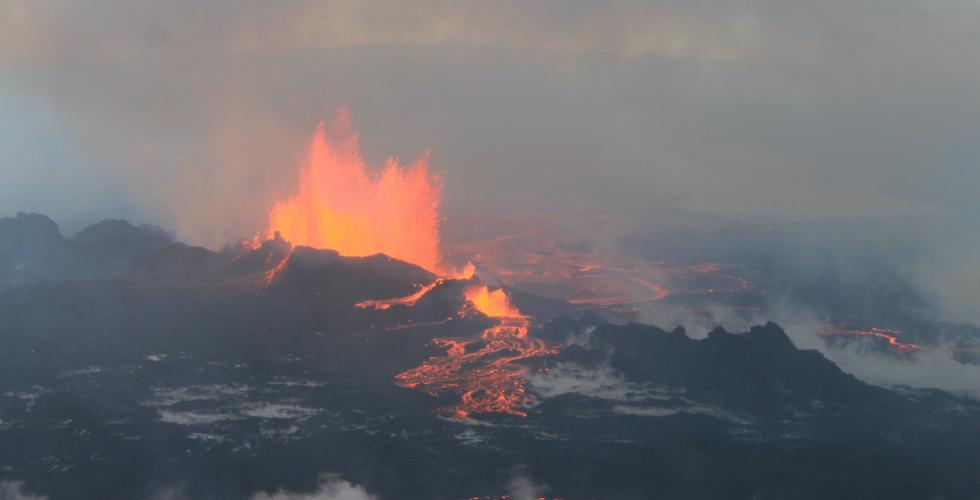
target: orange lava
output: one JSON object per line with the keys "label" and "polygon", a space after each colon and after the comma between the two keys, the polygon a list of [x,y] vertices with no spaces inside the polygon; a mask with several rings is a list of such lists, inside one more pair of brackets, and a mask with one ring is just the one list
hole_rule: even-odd
{"label": "orange lava", "polygon": [[283,258],[279,263],[264,274],[264,283],[267,285],[271,284],[279,273],[285,268],[289,261],[289,256]]}
{"label": "orange lava", "polygon": [[516,307],[511,304],[509,298],[506,294],[503,289],[491,290],[485,286],[467,288],[465,294],[465,298],[479,311],[489,317],[496,318],[525,318]]}
{"label": "orange lava", "polygon": [[529,368],[515,362],[534,357],[554,354],[558,351],[542,341],[528,337],[529,319],[513,306],[503,290],[491,290],[485,286],[472,286],[465,291],[465,296],[474,309],[500,322],[496,325],[486,329],[478,339],[435,339],[435,344],[446,349],[446,355],[432,357],[420,366],[397,375],[396,380],[403,387],[421,389],[434,396],[449,391],[461,393],[459,404],[443,410],[458,418],[465,418],[474,413],[502,413],[520,416],[528,415],[521,408],[534,403],[534,398],[527,390],[524,375]]}
{"label": "orange lava", "polygon": [[263,242],[259,234],[257,233],[250,239],[243,239],[240,241],[240,245],[243,250],[253,251],[257,250],[262,247]]}
{"label": "orange lava", "polygon": [[871,327],[867,329],[850,329],[840,326],[832,327],[824,332],[823,335],[828,336],[849,336],[870,337],[883,339],[889,344],[889,348],[894,351],[900,353],[908,353],[922,349],[923,346],[912,343],[907,343],[899,341],[897,337],[900,333],[899,331],[877,327]]}
{"label": "orange lava", "polygon": [[422,286],[416,291],[408,296],[385,299],[367,300],[356,304],[356,308],[386,310],[395,305],[414,306],[422,297],[438,286],[446,282],[447,279],[470,280],[475,274],[475,267],[470,261],[461,271],[455,272],[451,272],[448,277],[441,277],[430,283]]}
{"label": "orange lava", "polygon": [[448,221],[445,253],[449,261],[470,260],[476,264],[483,278],[502,286],[577,305],[599,307],[609,310],[636,311],[637,305],[654,303],[672,296],[682,297],[695,295],[755,293],[756,286],[740,275],[739,266],[717,262],[705,262],[679,267],[634,254],[616,243],[633,232],[631,224],[615,217],[580,215],[567,217],[531,212],[481,212],[458,214]]}
{"label": "orange lava", "polygon": [[352,127],[349,111],[341,108],[328,131],[324,123],[320,124],[312,141],[307,162],[301,170],[298,191],[290,198],[277,202],[269,213],[268,238],[278,231],[291,244],[333,249],[346,256],[366,256],[380,253],[412,263],[431,271],[439,271],[441,263],[438,211],[441,193],[441,179],[428,171],[428,154],[423,154],[411,165],[405,167],[392,157],[379,172],[369,173],[360,154],[358,136]]}
{"label": "orange lava", "polygon": [[542,224],[493,237],[451,242],[450,253],[470,259],[480,268],[482,275],[505,286],[530,292],[540,296],[569,302],[574,304],[603,306],[660,301],[673,293],[665,286],[659,283],[663,273],[652,266],[636,260],[621,259],[615,262],[593,250],[577,248],[572,237],[562,228]]}
{"label": "orange lava", "polygon": [[356,307],[364,309],[369,309],[386,310],[395,305],[413,306],[426,294],[437,286],[444,283],[445,279],[441,278],[421,287],[415,292],[407,296],[388,299],[368,300],[357,303]]}
{"label": "orange lava", "polygon": [[468,280],[474,277],[476,272],[476,267],[472,262],[468,262],[461,271],[451,273],[449,277],[453,279]]}

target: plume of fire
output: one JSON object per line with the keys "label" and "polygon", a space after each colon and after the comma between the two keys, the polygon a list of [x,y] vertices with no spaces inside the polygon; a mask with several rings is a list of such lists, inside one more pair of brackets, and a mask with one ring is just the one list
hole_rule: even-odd
{"label": "plume of fire", "polygon": [[491,292],[487,286],[468,287],[465,292],[465,298],[470,303],[479,311],[485,315],[492,318],[524,318],[520,311],[510,303],[509,297],[503,289],[492,290]]}
{"label": "plume of fire", "polygon": [[[380,253],[415,264],[442,276],[405,297],[360,302],[357,307],[387,309],[394,305],[412,306],[426,294],[448,279],[470,280],[476,272],[472,262],[459,272],[443,268],[439,245],[439,205],[442,179],[429,173],[426,153],[410,166],[401,166],[396,159],[389,159],[385,168],[374,174],[368,173],[359,150],[357,133],[353,130],[349,112],[341,108],[332,124],[330,135],[322,122],[314,135],[307,162],[301,170],[299,188],[294,195],[276,203],[270,212],[267,233],[268,238],[284,239],[292,244],[331,249],[348,256],[366,256]],[[405,387],[418,387],[435,394],[448,390],[461,391],[461,402],[451,412],[461,419],[473,412],[497,412],[525,416],[520,408],[534,401],[526,390],[523,374],[528,368],[515,361],[556,352],[542,341],[528,338],[530,319],[516,308],[502,289],[492,290],[482,285],[465,288],[464,296],[475,310],[499,322],[475,339],[435,339],[435,343],[448,349],[445,355],[432,357],[421,366],[397,375],[396,382]],[[288,263],[288,256],[264,275],[269,284]],[[253,248],[253,242],[243,243],[243,247]]]}
{"label": "plume of fire", "polygon": [[434,272],[441,271],[438,211],[441,193],[441,178],[429,173],[427,153],[423,153],[412,165],[404,166],[392,157],[379,172],[369,173],[360,154],[358,135],[352,126],[349,110],[341,108],[331,125],[329,135],[325,123],[319,125],[312,141],[307,162],[301,170],[299,187],[294,195],[275,204],[269,214],[267,237],[271,238],[277,231],[292,244],[333,249],[346,256],[365,256],[381,253],[412,263]]}

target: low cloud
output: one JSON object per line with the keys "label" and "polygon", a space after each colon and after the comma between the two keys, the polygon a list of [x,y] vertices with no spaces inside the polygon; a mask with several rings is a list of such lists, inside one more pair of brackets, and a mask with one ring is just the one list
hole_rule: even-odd
{"label": "low cloud", "polygon": [[924,389],[937,389],[980,400],[980,365],[966,363],[956,360],[951,346],[940,346],[922,349],[905,357],[882,352],[870,345],[872,340],[864,339],[842,346],[832,346],[814,333],[798,332],[789,334],[799,346],[813,348],[819,351],[845,371],[870,384],[888,387],[901,386]]}
{"label": "low cloud", "polygon": [[825,332],[829,325],[812,314],[797,309],[790,313],[785,310],[777,312],[773,320],[781,325],[798,348],[817,350],[844,371],[867,383],[884,387],[904,386],[922,389],[937,389],[980,400],[980,366],[955,359],[953,347],[943,344],[928,346],[906,355],[898,355],[881,350],[879,342],[874,339],[860,338],[842,344],[829,342],[820,332]]}
{"label": "low cloud", "polygon": [[23,482],[21,481],[0,481],[0,500],[47,500],[48,496],[38,495],[28,493]]}
{"label": "low cloud", "polygon": [[368,493],[363,487],[354,484],[334,474],[322,474],[319,478],[317,491],[311,492],[297,492],[281,489],[271,494],[260,492],[251,496],[249,500],[379,500],[378,496]]}
{"label": "low cloud", "polygon": [[562,363],[543,373],[529,373],[526,377],[537,394],[546,398],[554,397],[572,393],[592,398],[621,401],[633,401],[646,399],[650,398],[650,390],[640,385],[627,381],[622,374],[606,365],[600,365],[596,367],[586,367],[571,363]]}
{"label": "low cloud", "polygon": [[506,489],[510,496],[515,500],[533,500],[544,497],[551,490],[550,486],[544,483],[537,482],[532,479],[524,466],[517,466],[511,470],[511,476],[506,485]]}

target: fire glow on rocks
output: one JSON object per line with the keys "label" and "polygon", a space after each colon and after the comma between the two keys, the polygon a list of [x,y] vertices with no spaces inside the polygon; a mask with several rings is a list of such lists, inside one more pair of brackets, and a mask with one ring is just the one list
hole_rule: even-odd
{"label": "fire glow on rocks", "polygon": [[864,337],[883,340],[886,344],[888,349],[895,353],[906,354],[923,349],[923,346],[918,344],[900,341],[898,337],[902,333],[896,330],[872,326],[866,329],[858,328],[849,328],[845,325],[835,325],[824,330],[820,335],[831,337]]}
{"label": "fire glow on rocks", "polygon": [[[277,202],[270,212],[267,236],[310,247],[332,249],[345,256],[366,256],[381,253],[417,265],[442,276],[406,297],[360,302],[357,307],[385,310],[394,305],[412,306],[423,296],[449,279],[470,280],[476,270],[471,263],[458,273],[444,268],[440,251],[439,224],[440,178],[429,173],[426,154],[407,167],[390,158],[386,167],[374,176],[368,173],[358,148],[358,136],[352,127],[349,112],[343,108],[334,120],[330,135],[322,122],[313,139],[306,165],[301,169],[299,189],[291,198]],[[436,344],[447,348],[446,356],[433,356],[421,366],[397,375],[396,382],[403,387],[419,388],[433,395],[448,391],[460,392],[461,402],[449,411],[457,418],[465,418],[473,412],[494,412],[526,416],[521,407],[533,402],[533,396],[527,393],[523,375],[527,368],[515,361],[556,352],[542,341],[528,338],[530,319],[513,306],[503,289],[492,290],[483,285],[467,288],[465,294],[467,304],[459,314],[466,315],[475,310],[496,320],[498,324],[483,331],[478,339],[435,339]],[[265,282],[269,284],[288,262],[288,256],[266,274]]]}
{"label": "fire glow on rocks", "polygon": [[352,127],[349,110],[341,109],[331,125],[329,135],[325,124],[320,123],[312,142],[307,163],[300,171],[299,189],[292,197],[277,202],[270,212],[267,237],[271,238],[278,231],[284,239],[296,245],[333,249],[346,256],[365,256],[382,253],[438,273],[441,268],[438,210],[441,192],[441,179],[428,171],[428,153],[423,154],[410,166],[403,166],[394,158],[389,159],[386,166],[377,173],[369,173],[360,154],[358,136]]}
{"label": "fire glow on rocks", "polygon": [[487,328],[477,339],[435,339],[434,344],[446,348],[446,355],[432,357],[420,366],[397,375],[396,380],[402,387],[417,388],[434,395],[449,391],[461,392],[460,404],[444,409],[456,418],[467,418],[473,413],[502,413],[520,416],[528,415],[521,408],[534,402],[534,397],[527,392],[524,375],[529,368],[516,362],[533,357],[555,354],[557,350],[542,341],[528,337],[530,319],[513,306],[503,289],[491,290],[485,285],[467,287],[465,294],[468,304],[481,313],[498,321],[497,325]]}

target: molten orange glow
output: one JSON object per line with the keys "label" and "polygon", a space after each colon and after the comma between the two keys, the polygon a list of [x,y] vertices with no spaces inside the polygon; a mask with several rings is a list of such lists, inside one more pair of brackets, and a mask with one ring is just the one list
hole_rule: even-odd
{"label": "molten orange glow", "polygon": [[476,272],[476,266],[471,262],[467,262],[467,263],[462,270],[454,274],[451,278],[455,279],[468,280],[474,277]]}
{"label": "molten orange glow", "polygon": [[418,290],[407,296],[388,299],[384,299],[368,300],[357,303],[356,306],[363,309],[369,309],[386,310],[395,305],[413,306],[425,295],[438,286],[445,283],[447,279],[468,280],[472,278],[475,274],[475,266],[469,261],[462,271],[456,272],[452,272],[448,278],[438,278],[434,281],[418,288]]}
{"label": "molten orange glow", "polygon": [[[534,214],[521,214],[516,220],[500,214],[479,214],[475,220],[467,224],[467,229],[454,231],[458,236],[448,242],[447,253],[453,260],[469,259],[479,267],[482,276],[509,288],[519,289],[537,295],[581,305],[606,306],[661,301],[673,292],[662,283],[665,274],[658,267],[634,258],[615,257],[603,254],[583,244],[583,239],[576,232],[549,218],[540,221]],[[489,227],[479,230],[477,235],[468,239],[465,234],[469,227]]]}
{"label": "molten orange glow", "polygon": [[860,329],[856,328],[850,329],[843,326],[839,325],[827,329],[822,334],[826,336],[844,336],[867,337],[877,338],[885,340],[892,351],[899,353],[908,353],[922,349],[924,347],[918,344],[901,342],[898,338],[900,331],[877,327],[871,327],[867,329]]}
{"label": "molten orange glow", "polygon": [[509,298],[506,294],[503,289],[492,290],[491,292],[487,286],[469,287],[465,292],[465,298],[479,311],[488,317],[497,318],[523,318],[524,316],[515,307],[511,305]]}
{"label": "molten orange glow", "polygon": [[499,321],[497,325],[486,329],[478,339],[435,339],[435,344],[446,349],[446,355],[432,357],[419,367],[404,372],[395,377],[400,386],[411,388],[420,388],[433,395],[453,390],[462,394],[459,405],[444,409],[456,418],[466,418],[473,413],[502,413],[520,416],[528,415],[521,408],[533,403],[534,397],[527,392],[524,374],[528,368],[515,362],[534,357],[554,354],[558,351],[540,340],[528,338],[529,319],[513,306],[503,290],[490,290],[485,286],[475,286],[465,290],[465,296],[475,310]]}
{"label": "molten orange glow", "polygon": [[243,239],[240,241],[241,249],[251,251],[257,250],[262,247],[263,242],[259,234],[257,233],[250,239]]}
{"label": "molten orange glow", "polygon": [[281,260],[278,264],[269,270],[264,274],[264,283],[267,285],[271,284],[275,279],[278,274],[285,268],[289,261],[289,257],[287,256]]}
{"label": "molten orange glow", "polygon": [[439,271],[441,263],[439,247],[439,220],[438,210],[441,193],[441,179],[429,173],[426,153],[409,166],[401,166],[395,158],[389,159],[385,168],[374,174],[368,173],[359,150],[358,134],[352,128],[349,112],[343,108],[338,114],[328,135],[326,126],[321,122],[313,139],[307,163],[300,171],[300,185],[294,196],[276,203],[269,215],[268,238],[278,231],[291,244],[333,249],[346,256],[365,256],[381,253],[412,263],[431,271]]}
{"label": "molten orange glow", "polygon": [[422,286],[415,292],[407,296],[388,299],[368,300],[357,303],[356,307],[364,309],[369,309],[386,310],[395,305],[413,306],[426,294],[437,286],[445,282],[445,280],[441,278],[426,285]]}

